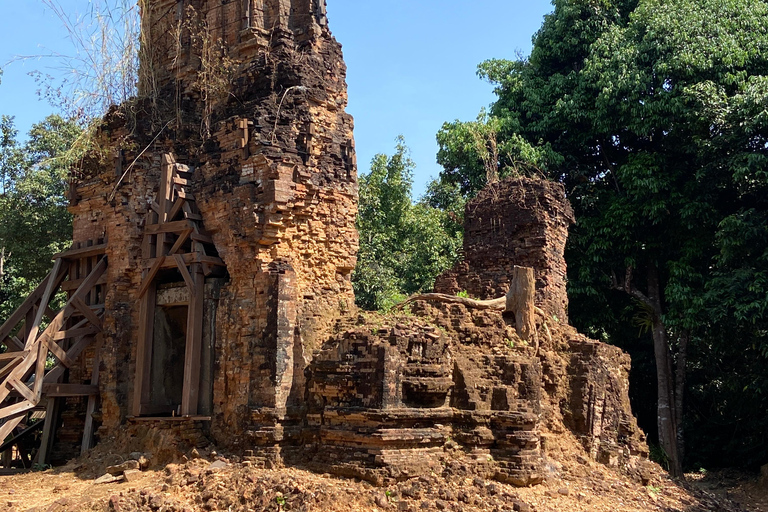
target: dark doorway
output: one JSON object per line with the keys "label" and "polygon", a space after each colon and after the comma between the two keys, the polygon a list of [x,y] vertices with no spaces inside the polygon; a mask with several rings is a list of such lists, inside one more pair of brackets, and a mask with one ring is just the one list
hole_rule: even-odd
{"label": "dark doorway", "polygon": [[184,378],[184,361],[185,357],[188,305],[156,306],[155,313],[150,375],[149,408],[151,414],[160,415],[165,414],[170,415],[178,413],[182,401]]}

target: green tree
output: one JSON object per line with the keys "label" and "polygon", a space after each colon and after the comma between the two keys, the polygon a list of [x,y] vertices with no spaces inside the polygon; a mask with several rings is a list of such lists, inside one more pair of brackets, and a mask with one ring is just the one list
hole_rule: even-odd
{"label": "green tree", "polygon": [[77,125],[54,115],[33,126],[25,143],[19,144],[12,119],[4,115],[0,121],[0,300],[0,318],[6,317],[46,275],[52,266],[51,257],[66,247],[71,241],[71,218],[66,209],[67,203],[65,194],[70,161],[67,153],[81,132]]}
{"label": "green tree", "polygon": [[[398,137],[395,153],[391,157],[381,153],[373,158],[370,173],[360,175],[360,198],[357,225],[360,235],[360,246],[357,269],[352,277],[358,305],[369,310],[387,309],[411,294],[431,288],[437,275],[456,261],[461,244],[461,232],[456,227],[456,214],[435,208],[425,199],[414,204],[412,197],[412,176],[415,165],[409,157],[403,138]],[[438,192],[438,185],[434,185],[432,199],[438,201],[438,197],[450,197],[452,186]]]}
{"label": "green tree", "polygon": [[[494,60],[481,64],[478,74],[495,84],[498,98],[490,110],[500,146],[509,142],[521,149],[518,154],[552,178],[564,182],[579,219],[568,247],[572,300],[595,304],[616,299],[618,290],[635,303],[635,322],[647,327],[652,337],[656,371],[658,435],[673,475],[682,475],[683,437],[683,402],[690,344],[696,343],[699,356],[720,346],[712,333],[752,325],[748,344],[767,349],[763,314],[768,302],[765,254],[756,245],[740,246],[745,236],[764,237],[768,158],[765,107],[768,103],[768,3],[743,0],[555,0],[554,9],[535,36],[531,58],[514,62]],[[472,193],[485,183],[481,153],[464,143],[466,126],[447,123],[439,135],[445,179]],[[595,332],[606,319],[593,307],[581,307],[575,322]],[[509,166],[501,155],[497,164],[502,170]]]}

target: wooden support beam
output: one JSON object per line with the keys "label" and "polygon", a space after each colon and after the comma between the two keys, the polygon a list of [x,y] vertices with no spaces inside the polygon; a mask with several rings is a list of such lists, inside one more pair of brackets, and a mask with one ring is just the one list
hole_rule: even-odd
{"label": "wooden support beam", "polygon": [[55,397],[75,397],[94,396],[99,394],[99,389],[97,385],[71,384],[48,383],[44,385],[44,393],[48,398]]}
{"label": "wooden support beam", "polygon": [[187,240],[194,231],[190,228],[183,231],[179,236],[177,240],[170,250],[168,255],[175,255]]}
{"label": "wooden support beam", "polygon": [[11,372],[19,363],[23,361],[23,359],[12,359],[4,366],[0,368],[0,378],[3,378]]}
{"label": "wooden support beam", "polygon": [[11,315],[0,327],[0,339],[5,339],[15,328],[27,315],[27,314],[41,298],[47,287],[48,282],[51,277],[50,272],[32,293],[27,298],[18,309],[14,311]]}
{"label": "wooden support beam", "polygon": [[56,316],[57,312],[52,309],[51,309],[49,305],[46,305],[45,308],[44,316],[48,318],[49,320],[52,319]]}
{"label": "wooden support beam", "polygon": [[[94,340],[94,336],[83,336],[75,341],[75,343],[66,351],[67,358],[75,362],[79,356]],[[55,383],[63,375],[66,368],[63,363],[60,362],[47,372],[45,376],[44,383]]]}
{"label": "wooden support beam", "polygon": [[102,255],[106,253],[107,245],[106,243],[102,244],[70,249],[66,251],[54,255],[53,259],[68,259],[73,260]]}
{"label": "wooden support beam", "polygon": [[175,255],[174,259],[181,274],[189,290],[190,294],[194,293],[195,289],[195,283],[191,275],[188,270],[183,258],[181,255]]}
{"label": "wooden support beam", "polygon": [[36,398],[33,392],[27,385],[22,382],[17,378],[13,378],[8,380],[8,384],[18,391],[21,396],[25,399],[31,402],[35,402]]}
{"label": "wooden support beam", "polygon": [[[29,410],[34,408],[37,405],[25,400],[21,402],[8,406],[0,408],[0,419],[6,419],[6,422],[9,422],[8,418],[24,413]],[[5,436],[0,435],[0,440],[1,439],[8,435],[6,432]],[[2,433],[2,428],[0,428],[0,434]],[[3,427],[6,425],[4,423]]]}
{"label": "wooden support beam", "polygon": [[183,207],[186,201],[185,199],[181,198],[177,198],[173,204],[170,211],[168,215],[168,221],[173,221],[177,215],[183,211]]}
{"label": "wooden support beam", "polygon": [[40,299],[40,303],[35,314],[35,318],[28,332],[24,341],[24,348],[31,347],[40,329],[40,324],[43,320],[43,316],[45,313],[45,308],[51,300],[56,289],[63,280],[67,270],[62,271],[64,260],[59,258],[53,265],[53,270],[51,270],[51,276],[53,276],[48,282],[45,287],[45,291]]}
{"label": "wooden support beam", "polygon": [[194,286],[190,291],[190,303],[188,311],[183,390],[181,412],[183,416],[198,415],[199,387],[201,367],[202,335],[204,311],[204,289],[205,279],[200,264],[194,264],[193,271]]}
{"label": "wooden support beam", "polygon": [[136,362],[136,371],[134,383],[134,392],[132,408],[132,412],[134,416],[140,416],[142,404],[149,394],[151,359],[153,338],[154,316],[156,297],[156,286],[154,282],[150,282],[148,289],[141,300],[140,308],[138,340]]}
{"label": "wooden support beam", "polygon": [[192,194],[184,191],[178,190],[177,193],[178,197],[187,201],[195,201],[195,196]]}
{"label": "wooden support beam", "polygon": [[73,296],[71,300],[72,305],[87,319],[89,320],[90,324],[100,330],[102,329],[102,323],[100,317],[79,297]]}
{"label": "wooden support beam", "polygon": [[64,350],[54,341],[50,339],[46,339],[45,342],[47,348],[62,364],[68,368],[70,368],[74,365],[74,361],[69,358]]}
{"label": "wooden support beam", "polygon": [[[25,415],[18,413],[17,417],[12,417],[6,418],[5,422],[0,427],[0,444],[9,436],[22,420]],[[0,408],[0,413],[2,410]]]}
{"label": "wooden support beam", "polygon": [[[37,397],[41,396],[45,362],[48,350],[47,344],[42,341],[52,338],[66,323],[75,307],[70,303],[75,299],[85,296],[105,270],[107,265],[106,258],[102,258],[84,281],[80,288],[74,292],[67,304],[55,317],[33,345],[37,345],[37,351],[30,346],[30,354],[9,374],[9,378],[17,378],[22,381],[26,379],[34,365],[36,376],[34,392]],[[0,404],[4,401],[10,391],[9,386],[0,386]],[[66,354],[72,359],[77,359],[70,354],[71,350]]]}
{"label": "wooden support beam", "polygon": [[[71,328],[64,330],[55,333],[51,339],[53,341],[60,341],[66,339],[70,339],[77,338],[81,336],[96,334],[102,330],[96,326],[92,325],[88,325],[87,327],[77,328]],[[87,319],[80,322],[87,322]]]}
{"label": "wooden support beam", "polygon": [[[31,350],[28,355],[18,363],[14,369],[9,373],[2,385],[0,385],[0,404],[4,401],[10,392],[11,388],[7,384],[8,380],[16,378],[22,381],[26,380],[27,376],[34,365],[36,360],[36,352]],[[1,419],[9,414],[2,415],[3,409],[0,409],[0,419]]]}
{"label": "wooden support beam", "polygon": [[203,233],[193,233],[191,236],[192,240],[213,245],[214,243],[213,238]]}
{"label": "wooden support beam", "polygon": [[[60,289],[67,292],[75,290],[80,287],[84,279],[75,279],[73,280],[67,280],[62,283]],[[107,283],[107,276],[103,275],[94,285],[102,285]]]}
{"label": "wooden support beam", "polygon": [[36,422],[31,425],[27,427],[19,433],[13,436],[12,438],[5,442],[0,437],[0,451],[5,455],[7,452],[10,456],[10,449],[17,443],[30,434],[38,430],[42,427],[42,422]]}
{"label": "wooden support beam", "polygon": [[60,399],[56,398],[49,398],[47,404],[45,422],[42,435],[40,448],[38,454],[38,464],[47,464],[48,462],[50,452],[52,448],[55,429],[59,413],[60,405]]}
{"label": "wooden support beam", "polygon": [[137,299],[141,299],[151,287],[158,272],[162,267],[166,260],[165,256],[162,256],[155,259],[153,264],[146,276],[144,278],[140,287],[137,295]]}
{"label": "wooden support beam", "polygon": [[53,296],[57,287],[63,279],[68,269],[64,269],[62,273],[63,259],[56,259],[51,275],[55,276],[47,282],[46,288],[41,298],[39,307],[35,316],[34,321],[25,340],[25,348],[29,348],[33,343],[36,338],[39,331],[39,327],[45,312],[45,308],[48,304]]}
{"label": "wooden support beam", "polygon": [[184,220],[176,221],[156,224],[152,224],[145,226],[145,234],[180,233],[189,228],[193,227],[192,223],[188,220]]}
{"label": "wooden support beam", "polygon": [[24,343],[15,336],[12,335],[5,338],[2,342],[9,350],[22,351],[24,350]]}
{"label": "wooden support beam", "polygon": [[182,186],[182,187],[191,185],[191,180],[178,176],[174,176],[173,180],[173,184],[175,185]]}
{"label": "wooden support beam", "polygon": [[[187,253],[180,255],[188,266],[197,263],[206,263],[211,265],[224,267],[226,266],[223,260],[218,257],[208,256],[195,252]],[[172,258],[165,258],[160,267],[160,269],[176,268],[176,261]],[[147,261],[147,264],[153,266],[157,264],[157,259]]]}
{"label": "wooden support beam", "polygon": [[30,351],[17,351],[15,352],[7,352],[0,354],[0,361],[4,360],[13,359],[22,359],[28,355]]}
{"label": "wooden support beam", "polygon": [[159,223],[165,223],[167,220],[168,209],[172,191],[172,183],[174,171],[175,158],[171,154],[167,153],[162,156],[162,163],[160,185],[158,194],[159,216]]}
{"label": "wooden support beam", "polygon": [[38,343],[38,352],[35,367],[35,376],[33,389],[35,396],[34,404],[37,405],[42,397],[42,389],[44,381],[46,360],[47,362],[48,348],[47,343],[42,343]]}
{"label": "wooden support beam", "polygon": [[100,341],[95,348],[91,378],[91,386],[96,387],[96,393],[89,396],[87,405],[85,423],[83,437],[81,444],[81,455],[91,448],[93,444],[94,419],[93,418],[98,398],[98,389],[100,369],[102,341]]}

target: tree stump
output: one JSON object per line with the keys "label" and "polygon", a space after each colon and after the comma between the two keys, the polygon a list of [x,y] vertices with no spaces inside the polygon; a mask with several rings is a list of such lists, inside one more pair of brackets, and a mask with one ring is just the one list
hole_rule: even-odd
{"label": "tree stump", "polygon": [[510,288],[506,297],[506,312],[513,313],[515,320],[515,326],[520,338],[534,344],[538,347],[538,343],[535,319],[535,280],[533,268],[525,267],[515,266],[513,270],[513,274]]}

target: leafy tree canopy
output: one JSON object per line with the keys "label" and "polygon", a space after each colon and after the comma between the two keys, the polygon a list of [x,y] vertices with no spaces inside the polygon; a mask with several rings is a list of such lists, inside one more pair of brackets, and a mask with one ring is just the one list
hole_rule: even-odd
{"label": "leafy tree canopy", "polygon": [[12,119],[4,115],[0,121],[0,270],[0,317],[6,317],[46,275],[51,270],[51,256],[64,249],[71,242],[71,219],[66,209],[67,202],[65,195],[69,165],[66,156],[70,148],[81,132],[78,125],[54,115],[33,126],[25,143],[19,143]]}
{"label": "leafy tree canopy", "polygon": [[[361,307],[371,310],[388,309],[410,294],[431,288],[437,275],[456,261],[461,243],[461,235],[456,219],[456,188],[435,182],[430,186],[430,192],[424,200],[414,203],[412,199],[412,178],[414,166],[403,138],[398,137],[394,155],[379,154],[373,158],[370,172],[359,177],[360,197],[357,227],[360,233],[360,247],[357,266],[353,278],[357,302]],[[435,205],[453,204],[453,211],[440,210]]]}

